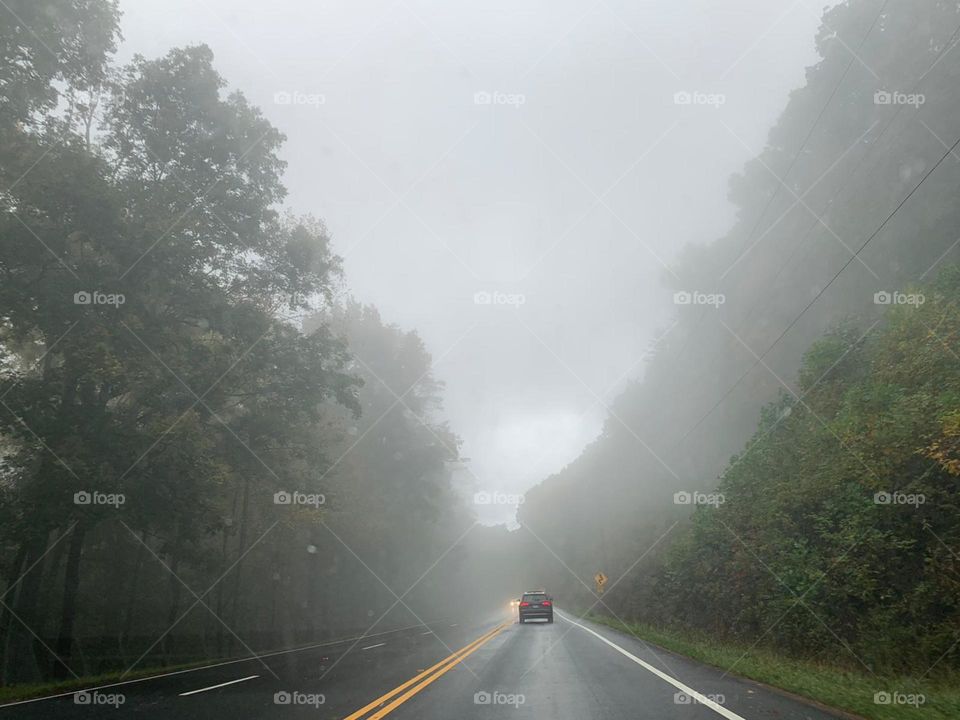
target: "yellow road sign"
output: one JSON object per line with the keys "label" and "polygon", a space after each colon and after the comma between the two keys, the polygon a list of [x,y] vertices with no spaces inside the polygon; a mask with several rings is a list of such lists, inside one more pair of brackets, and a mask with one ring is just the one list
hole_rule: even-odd
{"label": "yellow road sign", "polygon": [[602,593],[605,585],[608,579],[606,575],[602,572],[598,572],[594,577],[597,589],[598,594]]}

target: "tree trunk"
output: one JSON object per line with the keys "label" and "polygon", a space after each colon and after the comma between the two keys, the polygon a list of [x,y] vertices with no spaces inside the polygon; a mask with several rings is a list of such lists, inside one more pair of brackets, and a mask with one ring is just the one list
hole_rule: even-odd
{"label": "tree trunk", "polygon": [[109,569],[107,592],[100,598],[99,645],[103,654],[123,651],[120,642],[120,630],[122,625],[119,621],[122,617],[122,592],[125,586],[124,579],[129,573],[128,567],[128,553],[127,549],[129,534],[125,529],[121,532],[115,524],[110,524],[104,528],[107,541],[117,548]]}
{"label": "tree trunk", "polygon": [[[174,543],[170,558],[169,586],[170,600],[168,609],[166,627],[173,627],[178,619],[182,586],[178,574],[179,569],[181,540],[180,521],[176,519],[174,528],[175,536]],[[169,663],[169,653],[174,647],[172,632],[164,637],[162,646]]]}
{"label": "tree trunk", "polygon": [[4,586],[4,604],[0,606],[0,687],[7,685],[6,670],[6,662],[10,649],[11,632],[13,619],[8,609],[7,603],[12,604],[16,602],[17,593],[9,595],[14,583],[17,583],[26,567],[25,562],[27,554],[27,543],[21,543],[8,573],[8,579]]}
{"label": "tree trunk", "polygon": [[[49,544],[51,523],[38,522],[39,526],[31,532],[23,542],[25,548],[24,567],[30,569],[20,582],[13,605],[13,617],[7,640],[9,650],[3,672],[4,682],[17,683],[35,682],[43,677],[42,669],[37,656],[37,644],[33,635],[42,636],[44,631],[43,612],[39,603],[44,572],[49,559],[45,557]],[[34,476],[27,485],[26,506],[37,505],[47,499],[45,495],[55,483],[50,476],[55,472],[50,456],[47,452],[42,456]],[[76,372],[65,366],[58,421],[63,422],[73,402],[75,387]],[[54,364],[54,353],[47,352],[43,359],[43,380],[48,383]]]}
{"label": "tree trunk", "polygon": [[324,619],[322,609],[322,589],[324,564],[324,556],[321,550],[321,539],[317,527],[313,526],[310,530],[310,542],[314,550],[313,554],[308,554],[306,559],[307,565],[306,589],[307,595],[307,619],[310,643],[316,641],[323,627]]}
{"label": "tree trunk", "polygon": [[127,598],[122,633],[120,638],[121,654],[125,654],[126,649],[129,645],[133,625],[135,609],[138,598],[139,580],[146,552],[146,530],[141,530],[136,557],[134,570]]}
{"label": "tree trunk", "polygon": [[[221,578],[227,566],[229,536],[232,531],[233,523],[236,517],[238,497],[238,491],[234,489],[230,519],[230,524],[223,528],[223,532],[220,562],[216,578]],[[217,584],[216,597],[216,616],[222,620],[224,613],[224,584],[222,580]],[[218,657],[223,656],[223,626],[221,622],[214,620],[215,627],[216,652]]]}
{"label": "tree trunk", "polygon": [[[230,627],[234,632],[238,632],[238,619],[240,615],[240,606],[242,587],[241,577],[243,561],[239,560],[234,568],[233,599]],[[245,478],[240,518],[238,556],[242,557],[246,550],[247,524],[247,513],[249,501],[250,482],[249,478]],[[234,639],[231,634],[229,645],[232,652]]]}
{"label": "tree trunk", "polygon": [[74,527],[69,543],[69,548],[65,573],[60,627],[56,645],[56,651],[59,661],[53,668],[54,678],[61,679],[67,678],[71,673],[69,668],[74,642],[74,631],[77,617],[81,559],[86,530],[84,525],[77,523]]}
{"label": "tree trunk", "polygon": [[38,608],[38,599],[42,572],[39,561],[46,550],[46,532],[40,531],[24,540],[24,568],[31,568],[21,580],[14,601],[8,603],[14,610],[8,637],[8,649],[4,674],[5,683],[13,684],[35,682],[41,678],[40,668],[34,650],[34,639],[28,628],[36,632],[41,615]]}

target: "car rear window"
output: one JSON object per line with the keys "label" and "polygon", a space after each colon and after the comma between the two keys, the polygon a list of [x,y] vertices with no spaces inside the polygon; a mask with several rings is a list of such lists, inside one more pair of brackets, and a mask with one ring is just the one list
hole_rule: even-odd
{"label": "car rear window", "polygon": [[546,594],[524,594],[523,600],[529,602],[542,602],[546,600]]}

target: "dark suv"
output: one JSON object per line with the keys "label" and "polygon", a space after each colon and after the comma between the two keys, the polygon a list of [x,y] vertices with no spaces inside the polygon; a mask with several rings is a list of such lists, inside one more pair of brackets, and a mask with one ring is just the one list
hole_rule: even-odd
{"label": "dark suv", "polygon": [[522,596],[518,607],[519,619],[519,623],[523,623],[529,619],[546,619],[548,623],[553,623],[554,619],[552,598],[547,595],[543,590],[525,592]]}

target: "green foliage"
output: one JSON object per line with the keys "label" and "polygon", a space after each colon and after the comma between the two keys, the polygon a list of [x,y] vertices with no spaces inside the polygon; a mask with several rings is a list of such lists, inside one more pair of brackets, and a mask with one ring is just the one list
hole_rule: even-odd
{"label": "green foliage", "polygon": [[[446,462],[459,454],[456,436],[432,419],[442,388],[430,375],[430,358],[418,336],[383,324],[373,309],[335,305],[342,270],[322,221],[280,213],[283,136],[238,92],[228,92],[207,46],[176,49],[156,60],[137,57],[121,70],[108,66],[117,30],[116,4],[103,0],[30,0],[3,8],[19,19],[0,23],[0,178],[7,189],[0,197],[0,546],[6,607],[0,608],[0,685],[13,684],[229,655],[251,646],[270,648],[369,627],[396,599],[382,581],[405,590],[469,524],[449,486]],[[123,498],[122,504],[78,504],[74,496],[87,491]],[[295,493],[315,500],[294,507],[275,502],[276,493]],[[113,302],[89,301],[91,292],[115,298]]]}
{"label": "green foliage", "polygon": [[[675,546],[663,569],[657,594],[659,620],[717,632],[742,643],[761,637],[764,644],[802,657],[837,658],[848,666],[920,676],[958,666],[955,645],[960,619],[956,555],[950,550],[960,544],[959,481],[951,466],[960,381],[960,308],[960,268],[953,265],[922,291],[927,301],[918,307],[890,309],[882,324],[864,339],[845,328],[830,334],[810,348],[801,371],[806,394],[768,406],[758,432],[727,469],[717,489],[726,501],[717,508],[701,507],[694,513],[688,541]],[[846,372],[843,364],[855,356],[856,372]]]}
{"label": "green foliage", "polygon": [[[925,305],[894,307],[882,319],[875,292],[908,289],[956,260],[960,208],[956,201],[960,167],[949,158],[917,186],[947,149],[930,132],[949,144],[960,138],[960,55],[951,49],[960,30],[960,7],[937,0],[903,3],[846,0],[826,8],[816,38],[817,62],[807,69],[803,85],[793,90],[764,147],[729,183],[737,219],[725,234],[684,250],[667,279],[672,289],[723,293],[727,302],[719,309],[684,307],[638,379],[613,401],[603,432],[576,460],[529,492],[519,518],[541,540],[525,542],[524,550],[546,569],[543,583],[584,608],[596,601],[583,585],[599,570],[620,581],[603,599],[616,613],[661,623],[680,622],[805,655],[839,653],[850,665],[906,668],[922,674],[958,637],[956,601],[958,422],[955,270],[924,289]],[[699,510],[688,532],[689,506],[672,503],[675,491],[712,490],[718,476],[728,502],[715,515]],[[920,509],[873,505],[873,492],[898,490],[928,496]],[[874,93],[885,89],[922,93],[926,102],[918,109],[877,104]],[[957,667],[956,647],[939,664]],[[850,254],[870,238],[855,262]],[[558,564],[544,544],[565,560]],[[854,649],[844,650],[834,633]]]}
{"label": "green foliage", "polygon": [[4,20],[0,25],[0,56],[3,60],[0,70],[0,132],[5,133],[16,127],[42,122],[46,112],[52,110],[62,97],[95,88],[105,80],[109,55],[115,48],[119,12],[115,0],[8,0],[4,5]]}

